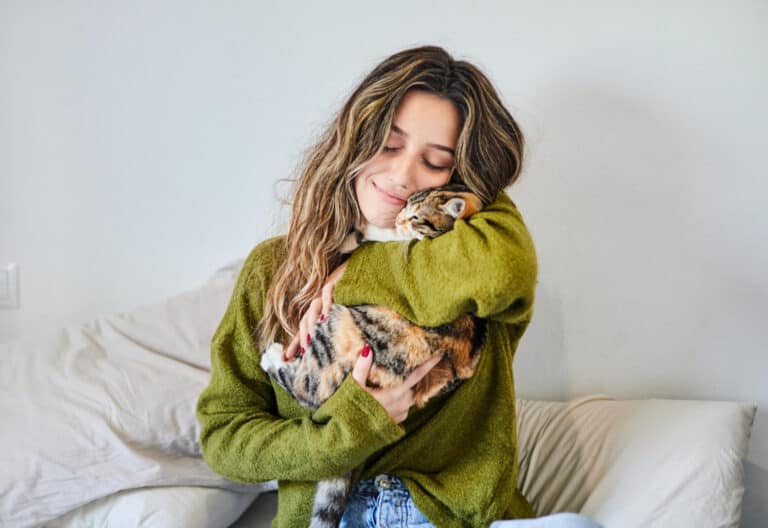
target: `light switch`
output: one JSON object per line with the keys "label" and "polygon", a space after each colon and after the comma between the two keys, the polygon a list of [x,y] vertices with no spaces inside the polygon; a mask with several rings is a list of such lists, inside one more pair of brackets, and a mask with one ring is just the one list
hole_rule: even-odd
{"label": "light switch", "polygon": [[0,309],[19,309],[19,269],[18,264],[11,262],[4,262],[0,268]]}

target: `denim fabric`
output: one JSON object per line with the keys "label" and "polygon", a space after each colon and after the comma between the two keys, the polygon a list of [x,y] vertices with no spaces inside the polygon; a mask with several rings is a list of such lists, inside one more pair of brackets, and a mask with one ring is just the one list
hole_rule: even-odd
{"label": "denim fabric", "polygon": [[374,528],[378,527],[397,528],[435,528],[430,522],[416,507],[403,481],[395,476],[387,474],[381,474],[372,479],[364,480],[357,482],[350,496],[347,506],[340,523],[339,528]]}
{"label": "denim fabric", "polygon": [[[385,473],[370,479],[357,482],[350,495],[347,506],[338,528],[436,528],[416,507],[403,481],[397,477]],[[493,522],[490,528],[602,528],[602,526],[586,517],[575,513],[559,513],[534,519],[502,520]]]}

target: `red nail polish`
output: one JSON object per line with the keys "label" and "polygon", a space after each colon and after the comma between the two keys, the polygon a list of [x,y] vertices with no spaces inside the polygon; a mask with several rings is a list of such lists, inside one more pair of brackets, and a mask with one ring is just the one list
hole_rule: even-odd
{"label": "red nail polish", "polygon": [[305,348],[303,347],[301,347],[301,355],[303,356],[305,353]]}
{"label": "red nail polish", "polygon": [[325,320],[325,314],[321,314],[320,320],[323,321]]}
{"label": "red nail polish", "polygon": [[307,336],[306,340],[307,344],[309,344],[311,339],[311,338],[310,334],[307,334]]}
{"label": "red nail polish", "polygon": [[362,351],[362,356],[367,358],[370,352],[370,346],[366,343],[363,348]]}

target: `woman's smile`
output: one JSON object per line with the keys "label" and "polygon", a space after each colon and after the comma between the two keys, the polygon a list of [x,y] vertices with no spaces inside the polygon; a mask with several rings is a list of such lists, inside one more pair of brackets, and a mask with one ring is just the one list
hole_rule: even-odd
{"label": "woman's smile", "polygon": [[399,198],[388,193],[377,186],[375,182],[371,180],[373,186],[376,190],[379,195],[386,201],[391,204],[401,207],[405,205],[406,201]]}

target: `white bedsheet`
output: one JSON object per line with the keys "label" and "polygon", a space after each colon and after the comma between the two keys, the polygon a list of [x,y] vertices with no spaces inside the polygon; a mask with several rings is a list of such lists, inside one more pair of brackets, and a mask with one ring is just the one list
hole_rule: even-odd
{"label": "white bedsheet", "polygon": [[198,442],[199,428],[195,418],[195,401],[209,379],[210,339],[224,312],[241,260],[220,269],[203,287],[124,314],[99,317],[89,322],[2,345],[0,360],[0,526],[19,528],[40,525],[92,501],[125,490],[149,487],[180,486],[203,486],[249,493],[252,500],[262,489],[274,489],[275,483],[248,485],[234,483],[216,474],[201,460]]}

